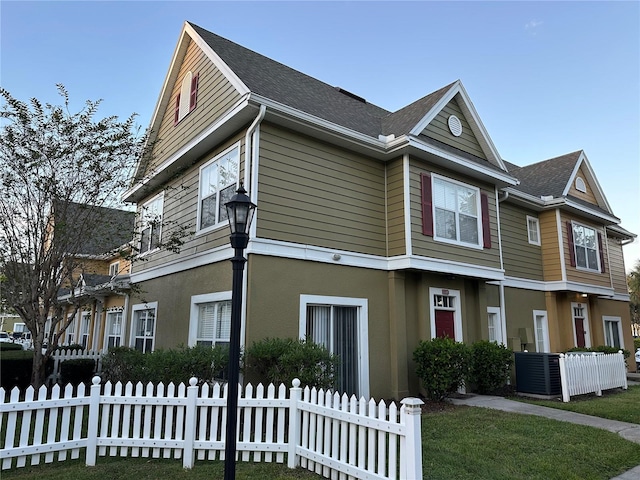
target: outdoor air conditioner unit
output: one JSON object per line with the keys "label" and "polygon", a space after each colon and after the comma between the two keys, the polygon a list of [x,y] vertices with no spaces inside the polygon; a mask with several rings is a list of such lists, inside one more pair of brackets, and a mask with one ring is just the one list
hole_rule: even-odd
{"label": "outdoor air conditioner unit", "polygon": [[516,384],[516,392],[552,396],[562,395],[560,373],[559,354],[553,353],[515,352]]}

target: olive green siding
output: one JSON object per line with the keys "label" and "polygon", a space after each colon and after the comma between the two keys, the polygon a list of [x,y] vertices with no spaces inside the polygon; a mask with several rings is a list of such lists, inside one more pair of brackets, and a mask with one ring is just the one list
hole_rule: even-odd
{"label": "olive green siding", "polygon": [[[411,226],[413,253],[415,255],[495,268],[501,268],[498,236],[495,191],[487,185],[479,185],[476,181],[450,172],[439,167],[425,165],[414,160],[410,165]],[[433,237],[425,236],[422,229],[422,216],[421,173],[436,173],[448,178],[478,187],[488,196],[488,206],[489,212],[492,248],[473,248],[436,241]]]}
{"label": "olive green siding", "polygon": [[614,237],[610,237],[606,239],[607,244],[608,256],[609,260],[608,265],[608,271],[611,277],[612,283],[615,293],[624,295],[628,294],[628,288],[626,280],[626,276],[622,245],[620,240]]}
{"label": "olive green siding", "polygon": [[537,218],[537,214],[523,209],[503,201],[500,205],[500,216],[504,267],[506,276],[543,281],[542,252],[542,246],[530,244],[528,238],[527,215]]}
{"label": "olive green siding", "polygon": [[[240,99],[240,95],[224,76],[198,46],[190,40],[174,84],[171,88],[171,95],[167,105],[163,106],[165,110],[161,112],[162,120],[157,133],[157,140],[153,150],[153,160],[148,168],[147,175],[151,172],[155,166],[159,165],[186,144],[211,125],[230,109],[232,105]],[[198,76],[197,106],[176,125],[174,119],[176,97],[180,91],[183,78],[188,71]]]}
{"label": "olive green siding", "polygon": [[260,136],[257,236],[263,238],[339,249],[374,255],[386,255],[385,180],[385,169],[384,164],[299,134],[263,123]]}
{"label": "olive green siding", "polygon": [[[167,242],[171,233],[179,226],[187,227],[192,234],[182,238],[183,243],[178,254],[165,248],[147,254],[144,261],[134,263],[132,271],[136,273],[174,261],[217,247],[228,244],[229,229],[227,224],[223,224],[218,228],[205,234],[200,234],[196,232],[198,209],[199,181],[199,170],[200,166],[231,146],[241,141],[244,133],[240,132],[206,155],[179,176],[170,182],[164,190],[163,215],[162,221],[161,242]],[[244,148],[244,144],[240,144],[240,155],[241,163],[240,174],[242,179],[244,167],[242,163]],[[151,197],[138,205],[140,213],[142,207]]]}
{"label": "olive green siding", "polygon": [[541,236],[542,262],[545,281],[560,281],[563,277],[563,273],[560,254],[567,248],[559,244],[558,225],[556,211],[548,211],[546,212],[541,212],[538,217],[539,219]]}
{"label": "olive green siding", "polygon": [[[534,334],[534,327],[533,310],[547,311],[545,296],[545,292],[505,287],[505,311],[507,330],[507,345],[515,350],[521,348],[520,341],[520,329],[530,329],[531,333]],[[526,349],[530,351],[536,351],[536,344],[527,344],[521,349]],[[550,340],[551,338],[551,319],[549,318]],[[510,339],[516,339],[514,342]]]}
{"label": "olive green siding", "polygon": [[[573,220],[576,222],[594,229],[601,235],[601,240],[605,242],[605,231],[597,225],[590,222],[577,219],[561,214],[561,226],[563,230],[563,237],[565,261],[566,275],[568,281],[600,286],[607,287],[611,287],[611,278],[607,268],[604,273],[592,271],[582,270],[572,266],[570,260],[570,249],[568,245],[567,227],[567,223]],[[602,250],[604,257],[599,260],[604,263],[606,267],[608,263],[608,258],[606,246],[604,244]]]}
{"label": "olive green siding", "polygon": [[[421,134],[437,140],[483,159],[487,159],[465,116],[462,112],[456,99],[457,95],[440,111]],[[448,118],[452,115],[458,117],[462,125],[462,134],[458,137],[454,136],[451,132],[448,126]]]}
{"label": "olive green siding", "polygon": [[403,255],[407,253],[406,248],[405,223],[404,187],[403,166],[402,157],[388,163],[386,175],[387,177],[387,206],[388,228],[388,255],[391,256]]}

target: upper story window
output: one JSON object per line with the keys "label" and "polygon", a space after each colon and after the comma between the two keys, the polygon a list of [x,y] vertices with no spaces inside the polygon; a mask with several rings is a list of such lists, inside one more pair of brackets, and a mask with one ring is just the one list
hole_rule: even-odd
{"label": "upper story window", "polygon": [[119,263],[120,262],[114,262],[110,264],[109,269],[109,276],[113,277],[117,276],[120,270]]}
{"label": "upper story window", "polygon": [[581,177],[577,177],[575,180],[575,188],[579,191],[585,193],[587,192],[587,190],[585,182]]}
{"label": "upper story window", "polygon": [[160,194],[143,205],[141,216],[141,227],[140,250],[140,254],[159,248],[160,242],[162,221],[163,205],[163,194]]}
{"label": "upper story window", "polygon": [[594,271],[600,271],[599,255],[600,257],[602,248],[601,235],[595,229],[575,222],[568,222],[567,227],[569,242],[569,248],[572,265],[582,269]]}
{"label": "upper story window", "polygon": [[456,182],[445,180],[439,177],[434,177],[433,182],[434,224],[435,228],[434,237],[443,240],[457,243],[479,245],[481,236],[480,208],[479,189]]}
{"label": "upper story window", "polygon": [[176,124],[182,120],[186,115],[196,108],[197,101],[198,79],[198,74],[194,74],[190,71],[188,71],[183,78],[180,91],[176,98],[175,104],[174,123]]}
{"label": "upper story window", "polygon": [[541,245],[540,238],[540,232],[539,221],[537,217],[527,216],[526,219],[527,219],[528,241],[530,244],[537,245]]}
{"label": "upper story window", "polygon": [[203,230],[217,225],[227,220],[227,215],[225,203],[229,201],[235,192],[238,176],[239,154],[240,150],[239,145],[235,145],[205,164],[200,169],[200,176],[198,216],[198,230]]}

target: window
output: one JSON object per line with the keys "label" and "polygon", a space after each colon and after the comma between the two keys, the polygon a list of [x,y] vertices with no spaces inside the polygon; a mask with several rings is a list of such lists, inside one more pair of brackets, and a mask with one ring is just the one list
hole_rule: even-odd
{"label": "window", "polygon": [[194,75],[191,71],[188,71],[183,78],[180,91],[176,97],[174,119],[174,124],[176,124],[182,120],[188,113],[195,109],[197,102],[198,80],[198,74]]}
{"label": "window", "polygon": [[155,330],[155,326],[157,302],[153,302],[148,304],[133,305],[133,348],[144,353],[153,351]]}
{"label": "window", "polygon": [[200,295],[191,296],[191,308],[188,341],[188,346],[203,345],[213,346],[229,344],[230,340],[231,316],[231,291],[220,292]]}
{"label": "window", "polygon": [[118,275],[120,270],[119,263],[120,262],[113,262],[115,263],[111,263],[109,267],[109,274],[112,278]]}
{"label": "window", "polygon": [[367,299],[358,299],[339,297],[327,297],[308,295],[301,295],[300,310],[300,338],[308,337],[311,341],[323,345],[340,359],[336,384],[336,391],[353,395],[369,397],[368,375],[368,303]]}
{"label": "window", "polygon": [[580,303],[571,303],[572,314],[575,346],[580,348],[585,347],[591,347],[588,316],[586,304]]}
{"label": "window", "polygon": [[199,215],[198,222],[200,230],[207,229],[227,220],[227,212],[224,204],[229,201],[234,194],[238,177],[239,153],[239,145],[222,153],[200,168],[199,207]]}
{"label": "window", "polygon": [[592,228],[578,223],[568,222],[568,227],[569,247],[572,266],[593,271],[600,271],[599,262],[599,251],[602,246],[600,235]]}
{"label": "window", "polygon": [[85,350],[88,346],[88,340],[90,328],[91,312],[83,312],[81,318],[80,343]]}
{"label": "window", "polygon": [[481,233],[480,226],[480,202],[478,189],[443,179],[435,176],[433,182],[434,193],[433,197],[435,218],[435,238],[456,243],[479,245]]}
{"label": "window", "polygon": [[608,346],[617,348],[621,349],[624,348],[622,338],[622,334],[621,317],[603,316],[604,328],[605,340],[605,344]]}
{"label": "window", "polygon": [[163,194],[161,194],[144,204],[142,210],[141,227],[140,254],[145,253],[159,248],[161,233],[163,202]]}
{"label": "window", "polygon": [[69,322],[67,327],[65,331],[66,335],[66,345],[70,345],[75,343],[75,318],[71,316],[69,316],[67,320]]}
{"label": "window", "polygon": [[536,347],[536,352],[545,353],[549,353],[550,350],[548,326],[547,311],[535,310],[533,312],[535,341]]}
{"label": "window", "polygon": [[587,190],[585,182],[581,177],[576,177],[575,182],[575,189],[581,192],[586,193]]}
{"label": "window", "polygon": [[528,241],[530,244],[537,245],[541,245],[540,238],[540,232],[539,221],[537,217],[527,216],[526,219],[527,219]]}
{"label": "window", "polygon": [[500,319],[500,307],[487,307],[488,333],[488,340],[491,342],[495,342],[499,344],[503,343],[502,336],[502,325]]}
{"label": "window", "polygon": [[107,334],[106,343],[106,348],[118,347],[121,346],[122,340],[123,326],[122,324],[123,320],[123,316],[122,311],[112,311],[107,313],[107,325],[106,330]]}

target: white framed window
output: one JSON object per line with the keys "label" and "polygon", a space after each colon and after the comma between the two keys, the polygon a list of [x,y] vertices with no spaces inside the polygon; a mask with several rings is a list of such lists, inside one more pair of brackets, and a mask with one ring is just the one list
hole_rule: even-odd
{"label": "white framed window", "polygon": [[605,339],[605,344],[608,346],[623,349],[624,347],[622,325],[621,321],[621,317],[611,316],[603,316],[604,333]]}
{"label": "white framed window", "polygon": [[487,307],[488,336],[488,340],[491,342],[495,342],[499,344],[503,344],[502,331],[502,326],[500,308],[498,307]]}
{"label": "white framed window", "polygon": [[463,341],[462,326],[461,301],[460,291],[448,289],[429,287],[430,309],[430,316],[431,338],[442,337],[449,337],[459,342]]}
{"label": "white framed window", "polygon": [[536,349],[536,352],[546,353],[550,353],[550,347],[547,312],[540,310],[533,310],[534,333]]}
{"label": "white framed window", "polygon": [[577,190],[584,193],[587,191],[586,184],[582,177],[576,177],[575,182],[575,186],[576,190]]}
{"label": "white framed window", "polygon": [[598,235],[595,229],[572,221],[573,245],[575,256],[575,264],[577,268],[600,272]]}
{"label": "white framed window", "polygon": [[237,143],[200,167],[199,178],[198,228],[199,231],[212,229],[227,221],[227,212],[224,204],[229,201],[235,192],[238,179],[238,172],[240,147]]}
{"label": "white framed window", "polygon": [[471,186],[433,174],[433,207],[434,229],[434,239],[445,242],[481,248],[483,244],[481,201],[480,190],[476,187]]}
{"label": "white framed window", "polygon": [[88,346],[88,341],[90,329],[91,313],[92,312],[86,311],[82,313],[81,317],[80,340],[80,344],[85,350]]}
{"label": "white framed window", "polygon": [[150,200],[143,205],[141,215],[140,253],[142,254],[158,249],[160,244],[162,221],[164,192]]}
{"label": "white framed window", "polygon": [[539,221],[537,217],[527,215],[526,219],[527,221],[528,240],[529,244],[541,246],[540,237],[540,230]]}
{"label": "white framed window", "polygon": [[300,321],[299,330],[301,339],[308,337],[312,342],[324,345],[327,349],[340,358],[336,390],[341,393],[354,394],[359,397],[369,397],[368,306],[368,299],[357,298],[307,295],[300,295]]}
{"label": "white framed window", "polygon": [[75,317],[70,315],[67,317],[68,325],[65,331],[65,345],[70,345],[75,343],[76,335],[75,331],[76,325]]}
{"label": "white framed window", "polygon": [[106,329],[105,348],[119,347],[122,344],[123,328],[123,311],[109,311],[106,315]]}
{"label": "white framed window", "polygon": [[230,341],[231,317],[231,303],[232,291],[221,292],[192,296],[189,328],[188,343],[189,346],[202,345],[210,346],[221,345],[228,345]]}
{"label": "white framed window", "polygon": [[132,307],[133,318],[132,325],[132,347],[144,353],[152,352],[154,348],[154,344],[156,321],[157,301],[144,304],[137,304]]}
{"label": "white framed window", "polygon": [[575,347],[585,347],[590,348],[591,344],[588,313],[587,304],[573,302],[571,303],[574,338]]}
{"label": "white framed window", "polygon": [[113,278],[114,277],[118,275],[120,270],[120,263],[118,262],[114,262],[110,264],[109,269],[109,276]]}

